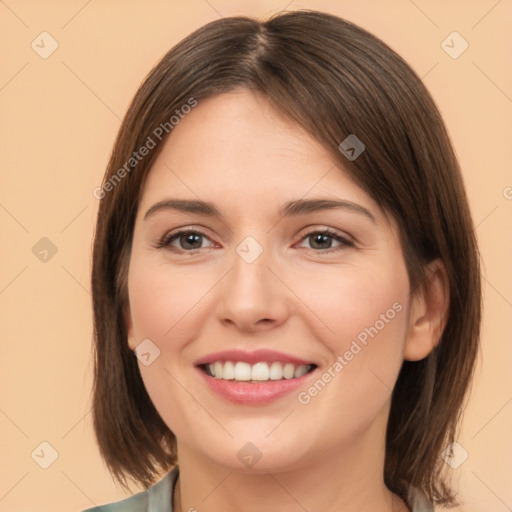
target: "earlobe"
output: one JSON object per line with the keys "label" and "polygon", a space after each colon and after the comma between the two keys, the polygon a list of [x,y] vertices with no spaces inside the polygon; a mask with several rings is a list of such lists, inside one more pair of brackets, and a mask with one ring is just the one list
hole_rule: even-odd
{"label": "earlobe", "polygon": [[429,263],[426,269],[426,281],[424,286],[418,290],[412,300],[410,315],[409,329],[404,356],[405,360],[416,361],[426,358],[438,344],[445,328],[449,307],[449,286],[447,273],[443,263],[439,258]]}

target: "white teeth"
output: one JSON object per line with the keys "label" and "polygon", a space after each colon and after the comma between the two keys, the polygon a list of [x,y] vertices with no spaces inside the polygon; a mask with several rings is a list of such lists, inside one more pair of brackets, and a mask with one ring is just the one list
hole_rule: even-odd
{"label": "white teeth", "polygon": [[261,362],[256,364],[252,366],[251,373],[251,380],[257,380],[262,381],[269,380],[270,372],[269,367],[267,363]]}
{"label": "white teeth", "polygon": [[295,365],[291,363],[283,364],[279,362],[272,362],[271,364],[264,362],[259,362],[253,365],[246,362],[238,362],[234,363],[230,361],[222,362],[218,362],[208,364],[208,368],[211,375],[217,379],[243,381],[262,381],[298,378],[306,374],[311,369],[312,365]]}
{"label": "white teeth", "polygon": [[295,369],[294,378],[298,378],[306,374],[308,370],[309,369],[307,365],[301,365]]}
{"label": "white teeth", "polygon": [[294,377],[295,367],[293,364],[289,363],[286,363],[283,369],[283,377],[286,379],[290,379]]}
{"label": "white teeth", "polygon": [[235,365],[231,362],[229,361],[224,363],[222,377],[227,380],[230,380],[235,378]]}
{"label": "white teeth", "polygon": [[215,362],[214,365],[214,371],[213,375],[217,377],[215,378],[222,378],[223,370],[223,364],[220,362]]}
{"label": "white teeth", "polygon": [[[240,381],[246,381],[251,380],[251,364],[244,362],[237,362],[234,367],[234,379]],[[222,378],[224,378],[223,373],[222,374]]]}
{"label": "white teeth", "polygon": [[281,380],[283,377],[283,368],[281,363],[277,362],[273,362],[270,367],[270,380]]}

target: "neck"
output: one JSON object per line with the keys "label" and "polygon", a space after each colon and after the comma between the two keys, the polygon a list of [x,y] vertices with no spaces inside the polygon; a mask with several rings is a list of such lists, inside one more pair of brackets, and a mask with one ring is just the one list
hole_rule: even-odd
{"label": "neck", "polygon": [[178,443],[179,475],[174,498],[174,512],[194,512],[207,508],[209,512],[259,512],[263,510],[278,510],[282,512],[296,512],[300,510],[321,510],[325,512],[360,512],[371,510],[382,512],[408,512],[408,508],[402,500],[388,490],[383,481],[384,449],[384,436],[375,439],[375,432],[359,439],[318,454],[306,463],[265,468],[259,463],[250,470],[243,471],[238,468],[220,465],[187,447]]}

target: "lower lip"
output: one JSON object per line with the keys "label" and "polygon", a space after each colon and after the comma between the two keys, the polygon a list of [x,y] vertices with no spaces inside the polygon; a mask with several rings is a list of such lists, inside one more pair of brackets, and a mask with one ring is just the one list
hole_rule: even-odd
{"label": "lower lip", "polygon": [[231,381],[215,378],[208,375],[200,368],[196,367],[201,376],[212,391],[222,397],[235,403],[242,404],[252,404],[256,405],[269,403],[289,394],[294,392],[300,387],[309,379],[316,369],[298,378],[277,380],[274,381],[270,380],[259,383],[255,383]]}

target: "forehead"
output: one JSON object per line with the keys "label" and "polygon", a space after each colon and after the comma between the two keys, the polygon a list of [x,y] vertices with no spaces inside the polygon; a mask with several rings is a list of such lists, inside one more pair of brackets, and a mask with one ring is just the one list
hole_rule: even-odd
{"label": "forehead", "polygon": [[263,96],[244,89],[238,90],[204,99],[174,127],[161,152],[150,170],[142,198],[143,204],[159,200],[166,194],[178,197],[209,199],[228,205],[238,203],[245,208],[263,208],[292,199],[296,199],[311,195],[335,197],[355,200],[377,210],[379,206],[352,180],[348,174],[324,147],[298,125],[273,108]]}

